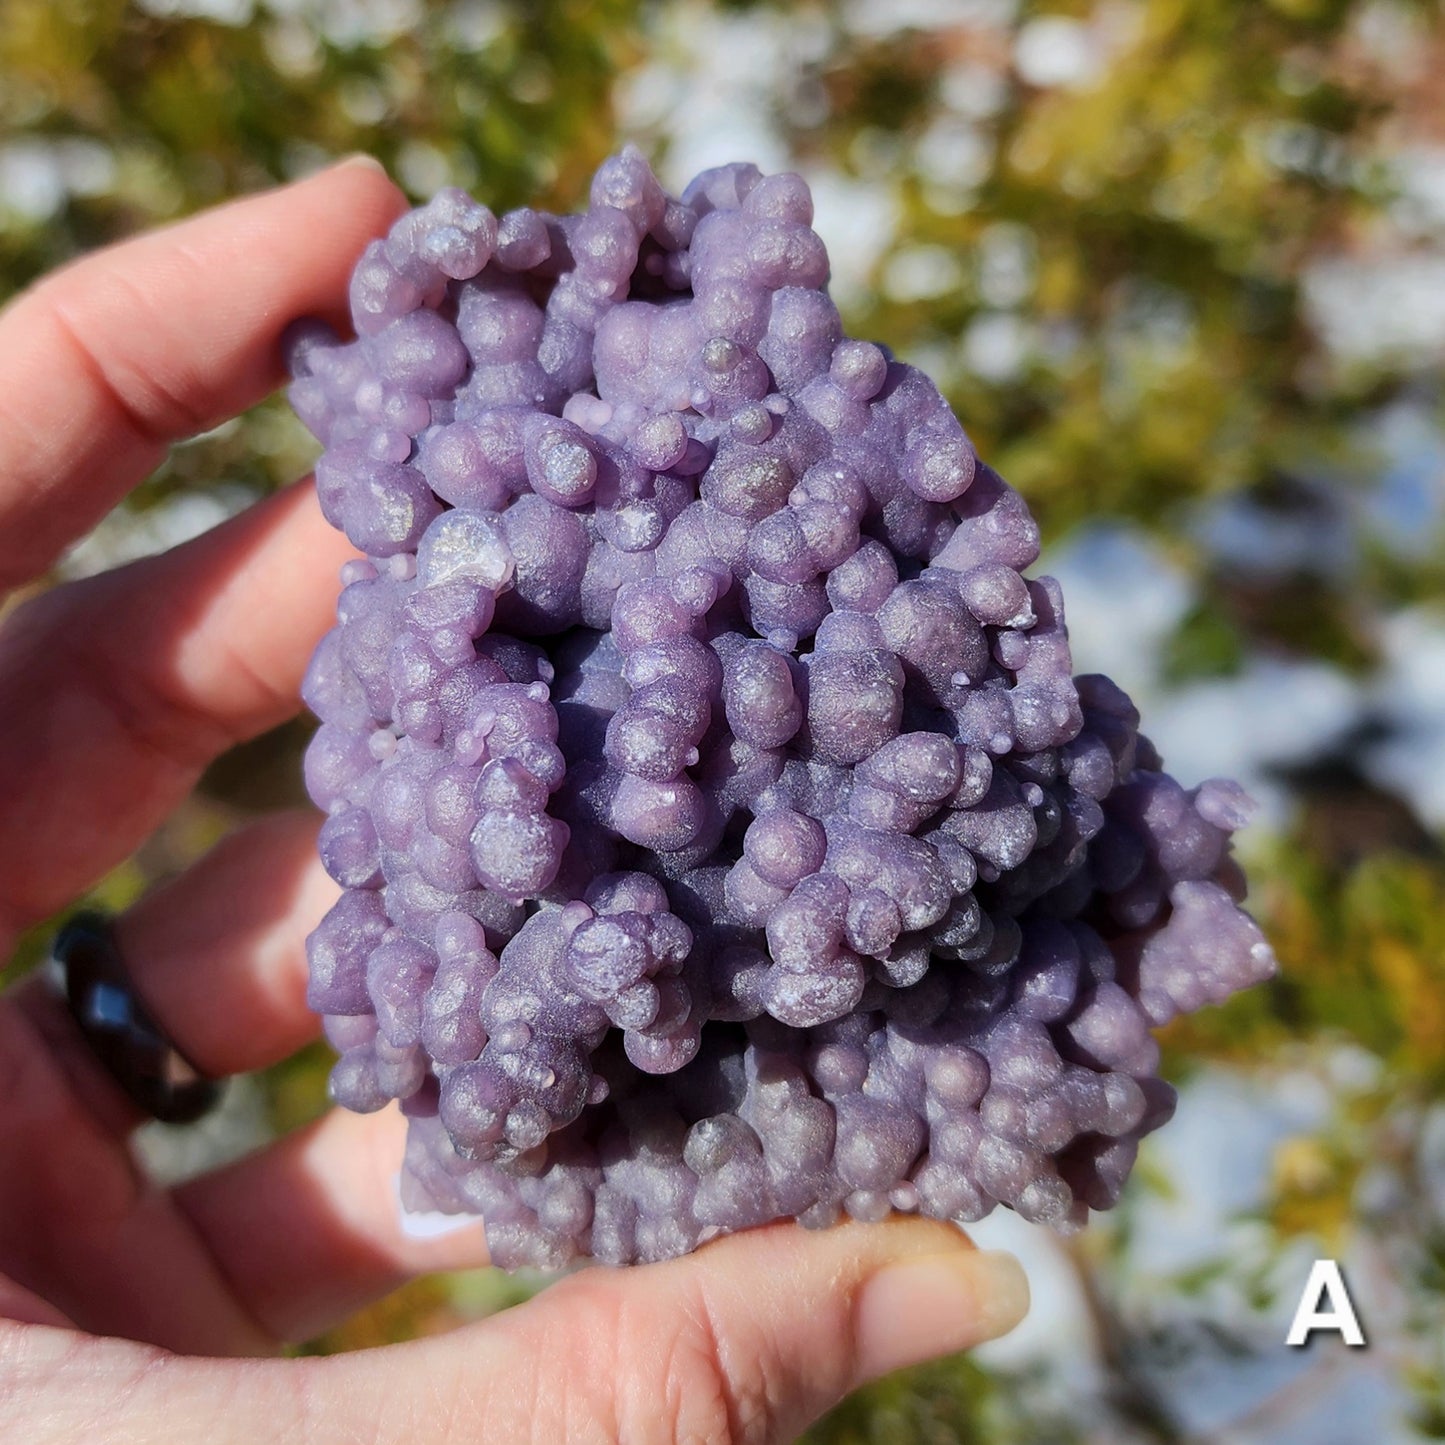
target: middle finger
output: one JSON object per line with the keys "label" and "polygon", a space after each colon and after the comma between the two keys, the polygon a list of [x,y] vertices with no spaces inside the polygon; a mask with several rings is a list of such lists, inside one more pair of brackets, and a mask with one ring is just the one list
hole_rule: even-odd
{"label": "middle finger", "polygon": [[299,685],[310,653],[334,616],[338,571],[354,551],[322,518],[310,484],[290,488],[172,551],[44,594],[17,610],[0,631],[0,892],[0,941],[64,905],[132,851],[189,791],[205,764],[234,742],[256,735],[300,710]]}

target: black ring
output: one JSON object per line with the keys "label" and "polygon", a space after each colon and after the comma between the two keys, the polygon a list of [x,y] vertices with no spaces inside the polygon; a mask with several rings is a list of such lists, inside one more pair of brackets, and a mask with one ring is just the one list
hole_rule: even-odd
{"label": "black ring", "polygon": [[145,1113],[167,1124],[193,1123],[215,1107],[224,1093],[224,1082],[205,1076],[161,1030],[138,997],[116,943],[111,919],[101,912],[88,910],[73,915],[59,930],[50,953],[54,982],[87,1043],[125,1094]]}

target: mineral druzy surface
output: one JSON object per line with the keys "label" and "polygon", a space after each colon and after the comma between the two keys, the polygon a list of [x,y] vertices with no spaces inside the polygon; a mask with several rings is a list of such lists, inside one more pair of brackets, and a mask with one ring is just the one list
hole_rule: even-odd
{"label": "mineral druzy surface", "polygon": [[1249,811],[1238,787],[1215,779],[1189,791],[1164,772],[1128,698],[1103,676],[1073,678],[1058,585],[1027,577],[1039,540],[1024,501],[982,462],[932,382],[876,345],[843,337],[805,183],[740,164],[703,173],[676,199],[631,149],[599,169],[585,214],[492,213],[454,189],[404,217],[363,255],[352,281],[353,342],[309,322],[292,333],[293,405],[324,445],[316,480],[324,512],[368,556],[345,569],[338,625],[320,645],[303,691],[322,723],[306,759],[326,866],[346,891],[310,940],[311,998],[340,1054],[331,1088],[343,1106],[372,1111],[397,1098],[411,1121],[402,1190],[408,1208],[481,1213],[497,1263],[557,1266],[580,1254],[619,1264],[680,1254],[712,1236],[785,1216],[813,1225],[908,1211],[969,1223],[1000,1204],[1063,1228],[1115,1203],[1142,1138],[1172,1112],[1150,1028],[1268,976],[1274,958],[1248,915],[1228,839]]}

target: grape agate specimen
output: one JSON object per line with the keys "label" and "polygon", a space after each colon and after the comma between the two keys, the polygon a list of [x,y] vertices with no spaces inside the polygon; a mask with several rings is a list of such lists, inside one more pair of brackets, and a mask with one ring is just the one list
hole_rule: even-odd
{"label": "grape agate specimen", "polygon": [[1150,1028],[1267,977],[1275,966],[1228,848],[1249,807],[1237,785],[1213,779],[1190,791],[1165,773],[1129,699],[1103,676],[1073,677],[1058,584],[1028,577],[1039,537],[1025,504],[977,455],[932,381],[879,346],[844,337],[804,181],[738,164],[706,172],[672,198],[632,148],[601,166],[585,214],[493,213],[448,189],[367,247],[350,285],[356,341],[309,321],[291,332],[292,404],[325,447],[315,473],[323,511],[366,556],[344,569],[338,625],[318,647],[303,693],[321,721],[306,764],[326,866],[345,892],[310,939],[310,997],[339,1053],[331,1088],[340,1104],[365,1112],[397,1099],[410,1122],[402,1191],[407,1208],[481,1214],[496,1263],[556,1267],[581,1254],[618,1264],[677,1256],[713,1236],[789,1216],[811,1225],[911,1211],[966,1224],[1000,1205],[1064,1229],[1115,1203],[1143,1137],[1172,1112]]}

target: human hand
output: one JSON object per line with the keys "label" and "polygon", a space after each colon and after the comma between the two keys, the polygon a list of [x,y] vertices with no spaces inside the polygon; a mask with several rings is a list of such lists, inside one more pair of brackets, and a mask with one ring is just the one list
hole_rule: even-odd
{"label": "human hand", "polygon": [[[419,1271],[485,1263],[479,1224],[424,1242],[402,1233],[393,1189],[404,1125],[396,1110],[364,1117],[338,1112],[246,1159],[167,1191],[146,1182],[127,1146],[138,1117],[91,1055],[60,1003],[34,978],[0,999],[0,1442],[90,1440],[101,1418],[107,1441],[424,1439],[446,1445],[489,1441],[783,1441],[865,1379],[1006,1332],[1026,1309],[1027,1288],[1011,1257],[976,1252],[956,1229],[920,1221],[809,1232],[784,1224],[717,1241],[681,1260],[624,1271],[585,1269],[507,1314],[441,1337],[326,1359],[240,1360],[314,1334]],[[132,851],[186,794],[211,757],[297,712],[300,674],[331,617],[347,544],[321,518],[305,481],[172,552],[45,592],[14,608],[0,628],[0,958],[23,928],[61,908]],[[293,317],[321,313],[343,324],[347,276],[365,241],[387,228],[405,202],[372,162],[354,162],[88,257],[48,278],[0,312],[0,594],[34,577],[159,462],[169,442],[213,425],[258,400],[280,380],[279,333]],[[266,1067],[314,1037],[318,1021],[306,1010],[303,939],[337,892],[315,860],[315,818],[296,813],[245,828],[118,921],[118,938],[138,988],[161,1026],[203,1070],[219,1075]]]}

